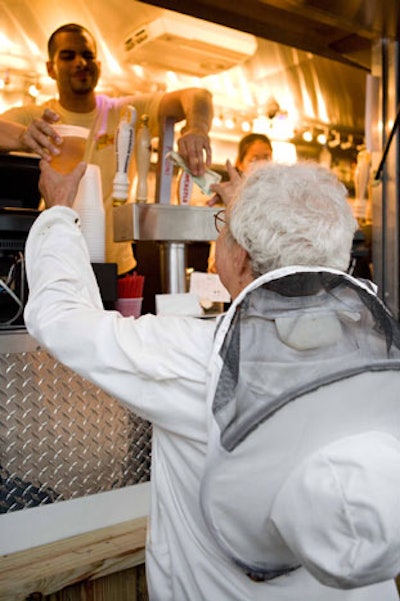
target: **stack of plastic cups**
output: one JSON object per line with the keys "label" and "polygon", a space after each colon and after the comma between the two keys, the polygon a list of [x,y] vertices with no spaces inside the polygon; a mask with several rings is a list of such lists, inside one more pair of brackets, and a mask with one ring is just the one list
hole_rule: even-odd
{"label": "stack of plastic cups", "polygon": [[73,207],[80,216],[81,228],[82,233],[87,245],[91,262],[94,263],[105,263],[105,212],[104,210],[100,168],[96,165],[88,164],[85,174],[80,182],[76,198]]}

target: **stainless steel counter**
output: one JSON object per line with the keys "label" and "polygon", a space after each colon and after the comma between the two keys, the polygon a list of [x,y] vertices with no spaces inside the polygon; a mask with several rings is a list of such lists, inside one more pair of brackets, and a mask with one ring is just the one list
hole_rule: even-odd
{"label": "stainless steel counter", "polygon": [[0,330],[0,514],[21,509],[108,491],[149,480],[150,460],[151,426],[127,410],[115,399],[62,365],[38,345],[23,328],[17,330]]}

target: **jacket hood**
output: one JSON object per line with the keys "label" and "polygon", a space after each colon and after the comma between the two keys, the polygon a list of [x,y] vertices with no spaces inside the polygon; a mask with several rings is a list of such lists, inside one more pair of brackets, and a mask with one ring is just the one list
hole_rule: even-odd
{"label": "jacket hood", "polygon": [[[388,561],[381,555],[375,560],[382,565],[379,573],[369,570],[374,543],[360,560],[355,569],[344,576],[340,566],[349,551],[345,543],[351,541],[365,551],[368,528],[357,528],[357,535],[351,523],[344,524],[346,535],[339,540],[338,523],[323,516],[314,528],[316,570],[304,554],[302,544],[294,544],[279,525],[289,521],[278,500],[280,491],[300,466],[310,461],[325,448],[352,437],[377,432],[385,436],[372,439],[379,458],[381,448],[388,449],[396,485],[387,487],[385,496],[389,510],[385,514],[377,504],[376,515],[390,515],[394,525],[398,521],[392,510],[399,499],[400,481],[399,423],[400,405],[396,391],[400,383],[400,335],[397,323],[377,297],[370,285],[338,271],[321,268],[292,267],[269,273],[253,282],[234,302],[218,329],[212,363],[209,400],[209,446],[207,464],[202,484],[201,501],[205,519],[218,544],[233,561],[257,578],[269,579],[305,564],[324,583],[338,587],[356,586],[388,577]],[[354,467],[354,444],[341,446],[343,456],[336,477],[338,481],[351,479],[353,472],[370,474],[372,468],[367,463]],[[339,493],[330,500],[334,516],[337,512],[344,518],[353,508],[351,501],[338,505],[342,498]],[[297,522],[292,529],[302,541],[307,521],[297,514]],[[314,500],[324,492],[317,482],[312,488]],[[366,502],[371,500],[371,490],[367,487],[359,492]],[[336,545],[337,553],[332,553],[332,537]],[[291,485],[290,496],[297,494]],[[301,476],[296,481],[300,490]]]}

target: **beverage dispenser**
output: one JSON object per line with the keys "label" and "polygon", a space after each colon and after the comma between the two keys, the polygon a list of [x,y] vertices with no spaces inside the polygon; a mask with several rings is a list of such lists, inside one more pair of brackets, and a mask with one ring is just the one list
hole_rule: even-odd
{"label": "beverage dispenser", "polygon": [[[174,138],[174,119],[168,118],[162,123],[159,147],[155,203],[147,203],[140,199],[133,203],[120,204],[114,207],[113,219],[114,223],[114,238],[116,242],[156,240],[160,245],[160,257],[163,293],[186,293],[186,249],[189,244],[195,242],[207,242],[216,239],[217,235],[214,225],[213,215],[218,209],[207,207],[171,204],[171,190],[173,174],[173,164],[166,155],[173,150]],[[146,170],[146,177],[150,158],[147,144],[142,144],[136,148],[136,161],[140,171]],[[126,153],[133,151],[132,147],[129,152],[125,144]],[[137,173],[140,182],[141,174]]]}

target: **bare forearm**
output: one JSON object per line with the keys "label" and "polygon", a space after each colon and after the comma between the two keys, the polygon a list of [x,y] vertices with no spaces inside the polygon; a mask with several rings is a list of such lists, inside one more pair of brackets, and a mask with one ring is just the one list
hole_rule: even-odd
{"label": "bare forearm", "polygon": [[211,164],[211,148],[209,134],[212,122],[213,113],[212,96],[207,90],[199,88],[190,88],[165,94],[160,104],[159,117],[174,117],[178,122],[186,118],[186,123],[181,131],[181,135],[178,141],[178,148],[180,153],[186,162],[194,175],[202,175],[206,167]]}
{"label": "bare forearm", "polygon": [[197,131],[203,134],[208,134],[211,128],[213,115],[212,96],[207,90],[201,89],[187,89],[187,94],[183,94],[182,101],[186,119],[186,123],[182,131],[182,135],[187,131]]}
{"label": "bare forearm", "polygon": [[30,118],[26,123],[16,120],[18,113],[14,114],[12,109],[6,113],[6,117],[0,117],[0,150],[7,151],[19,151],[32,152],[37,154],[44,158],[49,159],[52,154],[56,155],[60,152],[57,146],[62,141],[60,137],[51,125],[58,120],[58,115],[49,109],[45,109],[41,118],[35,117]]}
{"label": "bare forearm", "polygon": [[23,141],[23,137],[26,130],[25,126],[2,119],[0,121],[0,150],[5,151],[17,151],[26,150]]}
{"label": "bare forearm", "polygon": [[201,88],[189,88],[165,94],[160,104],[159,113],[159,118],[168,117],[175,117],[176,121],[186,120],[184,130],[198,131],[200,133],[207,134],[211,127],[213,114],[212,97],[209,91]]}

